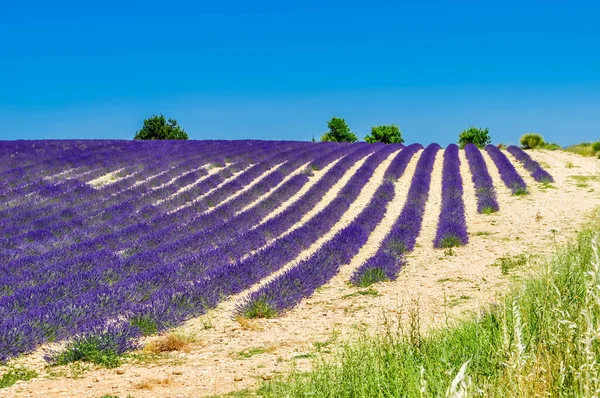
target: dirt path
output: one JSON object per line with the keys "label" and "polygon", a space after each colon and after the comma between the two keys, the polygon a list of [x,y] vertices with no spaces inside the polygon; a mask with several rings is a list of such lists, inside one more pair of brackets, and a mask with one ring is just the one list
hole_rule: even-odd
{"label": "dirt path", "polygon": [[254,386],[257,382],[288,370],[293,362],[302,370],[310,366],[310,357],[335,347],[335,337],[342,339],[353,334],[357,327],[366,327],[374,331],[381,327],[383,317],[397,319],[406,316],[408,302],[418,300],[423,328],[441,324],[480,309],[505,290],[519,270],[510,270],[508,275],[503,275],[500,267],[494,264],[498,258],[528,253],[542,254],[552,252],[557,245],[574,236],[589,213],[600,206],[600,161],[562,152],[536,151],[530,155],[542,164],[555,179],[554,188],[545,188],[536,182],[521,168],[517,168],[529,186],[530,194],[522,197],[514,197],[499,179],[498,170],[484,151],[483,155],[496,188],[500,211],[490,215],[476,214],[476,201],[467,162],[461,152],[461,171],[470,244],[448,251],[432,249],[439,214],[443,150],[437,156],[424,218],[424,225],[416,247],[396,282],[376,284],[369,290],[350,287],[344,282],[364,256],[375,250],[380,238],[391,225],[406,197],[409,182],[412,177],[419,154],[414,157],[396,187],[396,196],[382,223],[370,239],[367,247],[326,286],[279,319],[235,322],[227,313],[221,317],[212,312],[187,324],[181,330],[196,335],[196,342],[190,345],[189,352],[166,354],[156,357],[144,354],[115,370],[99,369],[86,365],[89,369],[82,372],[74,367],[42,368],[41,360],[33,358],[33,354],[14,362],[38,369],[42,376],[0,391],[0,396],[13,397],[41,396],[98,397],[104,394],[139,397],[196,397],[229,392]]}

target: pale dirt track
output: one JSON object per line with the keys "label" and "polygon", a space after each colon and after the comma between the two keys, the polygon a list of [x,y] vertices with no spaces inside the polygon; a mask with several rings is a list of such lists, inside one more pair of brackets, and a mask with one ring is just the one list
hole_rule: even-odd
{"label": "pale dirt track", "polygon": [[[381,224],[372,235],[368,243],[351,263],[343,266],[340,273],[327,285],[281,318],[240,323],[233,318],[234,301],[230,300],[215,310],[182,326],[179,330],[197,335],[188,353],[173,353],[145,364],[127,363],[116,370],[91,368],[75,378],[58,375],[53,378],[42,366],[38,352],[14,362],[38,368],[42,377],[0,391],[0,396],[47,396],[98,397],[104,394],[139,397],[197,397],[224,393],[254,386],[260,380],[288,370],[294,361],[302,370],[310,367],[310,359],[302,358],[324,348],[334,335],[343,338],[352,335],[358,326],[380,331],[382,318],[394,319],[403,318],[410,302],[418,301],[423,329],[440,324],[480,309],[506,290],[515,274],[502,275],[500,267],[492,265],[499,257],[524,253],[544,254],[552,252],[556,246],[574,236],[591,212],[600,206],[600,181],[574,181],[573,176],[600,176],[600,160],[562,152],[537,151],[530,154],[534,159],[540,161],[555,179],[554,188],[544,189],[531,178],[511,155],[506,153],[529,186],[531,194],[524,197],[513,197],[501,181],[493,163],[484,151],[484,156],[497,191],[500,212],[492,215],[480,215],[475,211],[476,199],[466,159],[461,152],[461,172],[465,192],[464,197],[469,234],[469,245],[453,249],[453,255],[432,248],[441,200],[441,178],[443,151],[439,151],[436,159],[429,199],[426,206],[421,234],[407,264],[397,281],[373,285],[379,296],[351,294],[360,291],[344,283],[359,264],[375,251],[404,204],[410,181],[421,152],[412,159],[396,187],[396,194]],[[344,217],[348,223],[357,213],[372,192],[363,195]],[[367,186],[375,191],[383,174],[379,170]],[[51,369],[68,375],[73,372],[68,366]],[[575,167],[566,167],[569,161]]]}

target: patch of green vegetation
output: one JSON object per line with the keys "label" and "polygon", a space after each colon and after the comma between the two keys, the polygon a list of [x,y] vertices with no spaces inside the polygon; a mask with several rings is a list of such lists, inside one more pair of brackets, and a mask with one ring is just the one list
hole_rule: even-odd
{"label": "patch of green vegetation", "polygon": [[388,277],[384,270],[378,267],[372,267],[363,272],[355,286],[362,287],[367,287],[378,282],[389,281]]}
{"label": "patch of green vegetation", "polygon": [[316,356],[313,354],[300,354],[295,356],[291,359],[300,359],[313,358]]}
{"label": "patch of green vegetation", "polygon": [[263,354],[270,351],[270,349],[269,348],[261,347],[254,347],[256,348],[251,348],[244,351],[237,352],[235,355],[235,359],[239,360],[246,359],[250,358],[257,355]]}
{"label": "patch of green vegetation", "polygon": [[371,288],[364,290],[360,290],[356,292],[349,294],[343,296],[342,298],[348,298],[360,296],[368,296],[375,297],[380,296],[380,293],[376,290],[372,288]]}
{"label": "patch of green vegetation", "polygon": [[580,233],[578,240],[552,256],[536,275],[523,281],[498,302],[473,316],[451,325],[431,330],[425,335],[421,334],[417,315],[407,322],[399,319],[400,331],[390,326],[382,335],[359,331],[356,338],[342,342],[331,358],[317,357],[310,372],[293,371],[284,377],[262,384],[257,394],[264,397],[369,397],[392,396],[419,397],[458,396],[493,396],[497,397],[558,396],[593,397],[600,386],[600,346],[596,337],[600,318],[600,221],[595,217],[595,226]]}
{"label": "patch of green vegetation", "polygon": [[245,307],[241,315],[246,318],[273,318],[277,316],[277,311],[267,301],[267,297],[262,297],[258,299],[253,301],[249,305]]}
{"label": "patch of green vegetation", "polygon": [[529,194],[529,193],[526,188],[525,188],[519,187],[521,188],[517,188],[513,193],[513,195],[518,196],[524,196]]}
{"label": "patch of green vegetation", "polygon": [[548,181],[545,181],[541,183],[540,182],[539,187],[541,189],[555,189],[557,188]]}
{"label": "patch of green vegetation", "polygon": [[451,308],[459,305],[462,303],[471,299],[471,297],[467,295],[461,295],[461,296],[454,298],[451,299],[447,304],[447,306]]}
{"label": "patch of green vegetation", "polygon": [[158,330],[158,326],[156,321],[148,316],[135,316],[131,318],[130,323],[133,326],[138,327],[144,336],[148,336],[151,335],[156,334]]}
{"label": "patch of green vegetation", "polygon": [[18,381],[25,381],[29,380],[38,376],[37,372],[33,370],[22,367],[9,367],[7,372],[3,374],[0,380],[0,388],[4,388],[9,387],[13,385]]}
{"label": "patch of green vegetation", "polygon": [[473,236],[488,236],[493,234],[495,234],[487,231],[479,231],[477,232],[472,233]]}
{"label": "patch of green vegetation", "polygon": [[455,254],[455,253],[452,247],[451,247],[444,249],[444,256],[454,256]]}
{"label": "patch of green vegetation", "polygon": [[124,354],[121,358],[128,363],[139,365],[159,364],[163,365],[167,365],[175,366],[184,364],[187,361],[175,354],[167,352],[163,353],[152,353],[141,351],[137,351]]}
{"label": "patch of green vegetation", "polygon": [[482,214],[491,214],[496,212],[496,211],[493,207],[489,206],[487,206],[482,209]]}
{"label": "patch of green vegetation", "polygon": [[600,175],[591,175],[593,176],[587,175],[575,175],[569,177],[571,178],[577,182],[582,183],[586,183],[590,181],[596,182],[600,182]]}
{"label": "patch of green vegetation", "polygon": [[598,141],[593,143],[587,142],[575,145],[570,146],[564,149],[565,151],[575,153],[579,155],[589,157],[593,157],[597,156],[600,151],[600,141]]}
{"label": "patch of green vegetation", "polygon": [[80,361],[93,363],[108,368],[113,368],[118,367],[121,363],[121,357],[116,347],[113,347],[105,341],[105,336],[89,336],[89,337],[69,343],[64,351],[60,352],[52,358],[53,365],[65,365]]}
{"label": "patch of green vegetation", "polygon": [[494,263],[493,266],[500,266],[503,275],[508,275],[511,270],[525,265],[528,261],[528,257],[524,254],[520,254],[513,256],[506,256],[498,258]]}
{"label": "patch of green vegetation", "polygon": [[327,340],[329,341],[319,342],[318,341],[312,343],[318,353],[319,352],[329,353],[331,352],[328,347],[332,344],[332,341],[331,340]]}
{"label": "patch of green vegetation", "polygon": [[460,239],[456,236],[452,235],[448,235],[444,237],[443,237],[440,242],[440,247],[443,248],[449,248],[456,247],[462,245],[462,243]]}
{"label": "patch of green vegetation", "polygon": [[461,277],[451,277],[447,278],[443,278],[436,280],[437,283],[456,282],[465,282],[472,283],[472,281],[468,279]]}

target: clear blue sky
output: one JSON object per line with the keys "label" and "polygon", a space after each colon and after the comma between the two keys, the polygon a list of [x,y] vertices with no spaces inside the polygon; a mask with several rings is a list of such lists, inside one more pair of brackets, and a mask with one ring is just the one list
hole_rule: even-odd
{"label": "clear blue sky", "polygon": [[177,119],[193,139],[240,138],[307,140],[324,132],[328,118],[341,115],[362,139],[373,124],[398,124],[408,142],[447,144],[455,140],[460,130],[471,125],[488,126],[495,142],[516,143],[523,132],[540,131],[547,140],[565,144],[600,138],[600,5],[592,1],[465,1],[393,2],[313,1],[125,2],[5,1],[0,7],[0,139],[85,138],[132,138],[145,117],[160,113]]}

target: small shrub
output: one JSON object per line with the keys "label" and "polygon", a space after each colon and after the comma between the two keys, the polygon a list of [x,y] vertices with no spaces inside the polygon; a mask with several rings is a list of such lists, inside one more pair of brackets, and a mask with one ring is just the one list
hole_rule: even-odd
{"label": "small shrub", "polygon": [[491,143],[491,137],[489,133],[489,129],[487,128],[470,127],[470,128],[462,131],[459,136],[458,143],[461,149],[463,149],[465,145],[470,143],[474,144],[480,148],[483,148],[487,145]]}
{"label": "small shrub", "polygon": [[102,366],[109,368],[119,367],[120,363],[120,356],[128,350],[137,348],[138,344],[134,339],[139,337],[139,330],[130,326],[122,324],[111,326],[100,332],[89,333],[77,337],[71,342],[66,347],[62,352],[52,352],[45,356],[46,361],[53,365],[64,365],[78,361],[90,362]]}
{"label": "small shrub", "polygon": [[551,150],[551,151],[558,150],[562,148],[559,144],[555,143],[546,143],[544,142],[541,146],[542,149]]}
{"label": "small shrub", "polygon": [[600,140],[595,142],[591,145],[592,148],[595,152],[599,152],[600,150]]}
{"label": "small shrub", "polygon": [[389,144],[395,143],[400,144],[404,142],[400,129],[395,125],[382,125],[380,126],[373,126],[371,130],[371,134],[365,137],[365,142],[370,143],[374,143],[379,142]]}
{"label": "small shrub", "polygon": [[534,149],[536,148],[544,145],[544,141],[542,136],[540,134],[536,133],[529,133],[521,136],[520,140],[521,146],[525,149]]}
{"label": "small shrub", "polygon": [[503,144],[504,143],[499,143],[498,145],[497,143],[497,148],[501,150],[505,150],[507,149],[507,145]]}

